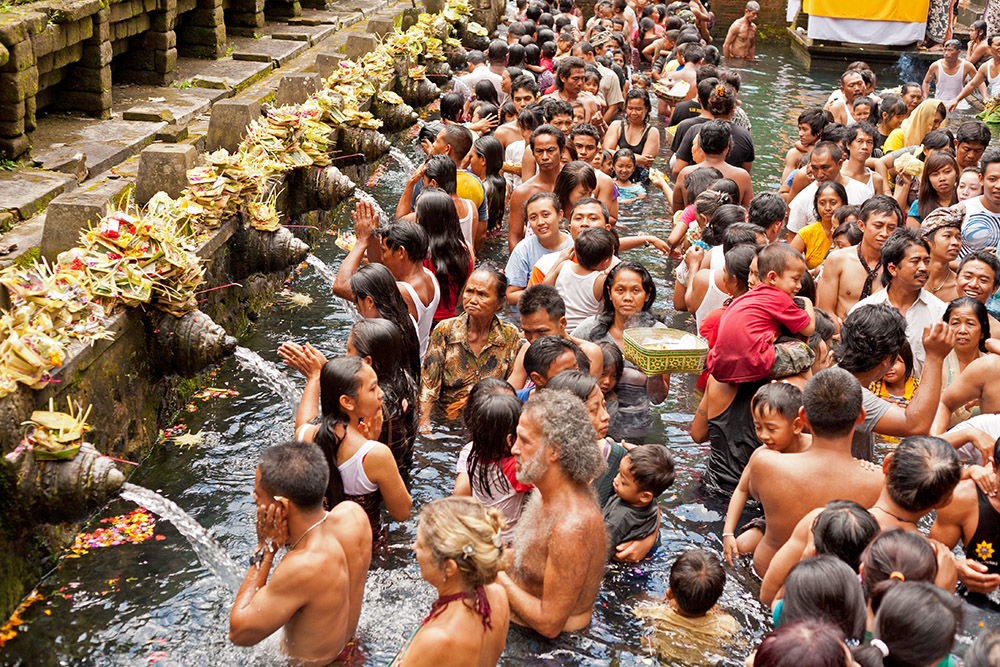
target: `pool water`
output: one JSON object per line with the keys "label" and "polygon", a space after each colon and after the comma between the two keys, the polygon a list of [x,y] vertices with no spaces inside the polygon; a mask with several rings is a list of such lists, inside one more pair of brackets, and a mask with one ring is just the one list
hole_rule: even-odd
{"label": "pool water", "polygon": [[[93,550],[77,558],[63,558],[38,586],[42,598],[23,614],[26,623],[0,653],[1,665],[269,665],[282,662],[273,637],[251,650],[232,646],[227,639],[228,616],[233,597],[202,567],[187,543],[167,522],[160,521],[155,531],[165,539]],[[664,596],[672,557],[690,547],[721,551],[720,535],[726,505],[701,494],[698,483],[707,462],[708,446],[693,443],[687,433],[697,402],[692,375],[672,375],[669,397],[655,409],[654,432],[646,441],[668,444],[677,459],[677,481],[659,500],[662,511],[661,547],[639,566],[612,566],[601,590],[590,627],[552,641],[513,627],[501,665],[644,665],[658,662],[649,648],[648,630],[631,612],[636,606]],[[208,528],[243,568],[255,545],[254,507],[251,495],[257,456],[264,447],[291,438],[295,410],[231,359],[212,371],[207,385],[238,391],[238,395],[196,401],[177,418],[192,433],[204,432],[204,443],[187,447],[164,441],[138,468],[129,481],[162,492]],[[785,46],[762,46],[760,60],[742,68],[744,107],[752,121],[757,154],[752,176],[757,190],[776,188],[799,110],[824,101],[840,72],[806,71]],[[414,517],[403,524],[391,523],[388,541],[375,549],[352,665],[386,664],[418,625],[434,598],[433,589],[422,580],[410,548],[416,525]],[[304,307],[277,298],[240,342],[271,361],[278,361],[276,350],[282,341],[311,342],[329,356],[342,354],[352,320],[314,269],[306,266],[292,276],[287,288],[313,297]],[[466,440],[455,425],[437,424],[433,434],[417,440],[412,483],[414,514],[427,502],[451,493],[457,453]],[[742,566],[728,569],[727,589],[719,604],[737,618],[742,629],[738,644],[717,664],[738,665],[770,626],[770,611],[756,601],[759,581]],[[694,330],[691,316],[671,310],[673,262],[650,250],[638,250],[628,254],[651,270],[657,286],[656,308],[667,316],[668,326]],[[621,209],[622,227],[665,235],[670,227],[663,196],[656,188],[644,202]],[[393,157],[384,157],[385,173],[368,189],[387,211],[393,209],[408,177]],[[982,625],[996,625],[999,617],[969,607],[964,630],[955,652],[961,654]],[[325,235],[312,252],[335,269],[345,254]],[[132,512],[134,505],[116,499],[84,528],[93,531],[101,518]],[[350,225],[351,199],[330,213],[331,224],[344,228]],[[505,239],[489,240],[484,256],[505,264]],[[897,72],[878,72],[881,82],[895,86]],[[412,159],[420,159],[413,145],[398,146]],[[299,387],[303,380],[289,372]]]}

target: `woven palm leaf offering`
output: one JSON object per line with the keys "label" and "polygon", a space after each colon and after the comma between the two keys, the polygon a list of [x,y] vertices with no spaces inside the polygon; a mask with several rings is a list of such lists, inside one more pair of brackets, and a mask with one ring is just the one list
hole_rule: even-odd
{"label": "woven palm leaf offering", "polygon": [[708,342],[699,336],[685,331],[665,328],[629,328],[624,331],[624,357],[649,376],[672,372],[702,373],[708,353]]}
{"label": "woven palm leaf offering", "polygon": [[20,445],[30,450],[36,460],[42,461],[61,460],[70,460],[75,457],[83,444],[83,436],[91,427],[86,423],[93,406],[88,406],[85,412],[81,404],[74,405],[72,399],[67,399],[67,412],[54,411],[54,401],[50,398],[48,411],[34,411],[29,421],[23,422],[22,426],[26,427]]}

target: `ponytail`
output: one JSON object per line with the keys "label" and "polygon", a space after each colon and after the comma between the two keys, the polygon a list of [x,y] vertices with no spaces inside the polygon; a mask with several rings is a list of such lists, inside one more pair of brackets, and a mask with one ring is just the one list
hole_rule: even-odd
{"label": "ponytail", "polygon": [[340,403],[341,396],[346,395],[356,398],[360,384],[359,372],[364,363],[360,357],[337,357],[327,361],[321,372],[320,385],[321,422],[315,436],[315,442],[323,452],[330,469],[330,474],[327,488],[324,498],[327,508],[331,509],[345,499],[343,484],[338,465],[338,453],[350,423],[350,417],[343,409]]}

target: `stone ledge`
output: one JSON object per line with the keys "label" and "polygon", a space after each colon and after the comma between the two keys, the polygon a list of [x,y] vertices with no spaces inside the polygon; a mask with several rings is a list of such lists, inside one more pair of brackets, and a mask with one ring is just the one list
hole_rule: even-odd
{"label": "stone ledge", "polygon": [[53,199],[62,193],[71,191],[77,187],[76,178],[70,175],[39,170],[26,169],[0,176],[0,207],[7,210],[15,210],[21,220],[27,220],[41,211]]}

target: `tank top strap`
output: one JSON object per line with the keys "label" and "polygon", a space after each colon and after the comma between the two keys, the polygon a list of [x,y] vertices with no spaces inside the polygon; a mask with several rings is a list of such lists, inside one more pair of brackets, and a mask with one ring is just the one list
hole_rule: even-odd
{"label": "tank top strap", "polygon": [[314,425],[307,423],[296,429],[295,434],[296,440],[302,442],[306,442],[305,435],[309,429]]}

